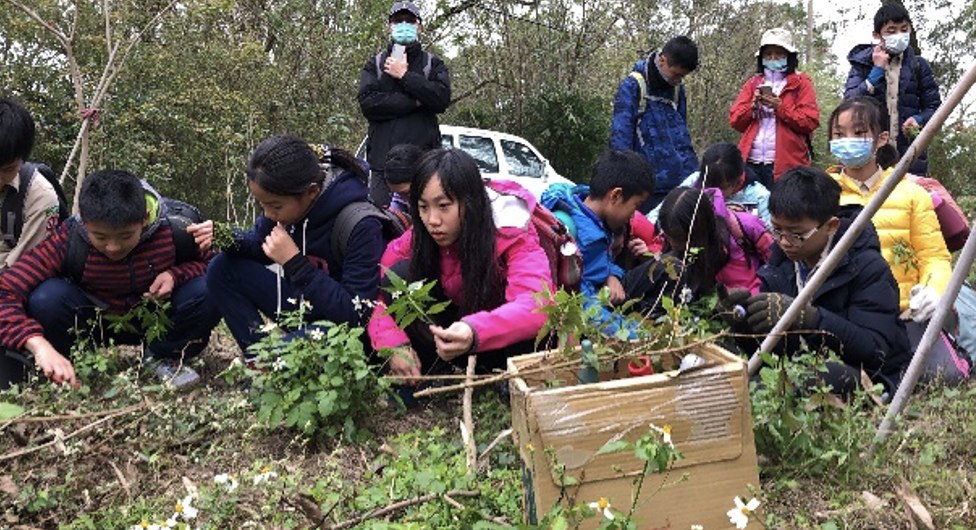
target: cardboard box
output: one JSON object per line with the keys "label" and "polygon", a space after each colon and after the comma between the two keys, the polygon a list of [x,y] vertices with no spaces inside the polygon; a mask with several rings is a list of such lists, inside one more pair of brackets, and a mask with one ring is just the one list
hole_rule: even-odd
{"label": "cardboard box", "polygon": [[[564,503],[589,503],[606,496],[615,509],[628,513],[635,483],[644,466],[630,451],[594,456],[609,440],[622,439],[634,442],[649,430],[649,424],[671,425],[673,443],[685,456],[668,472],[646,476],[634,517],[639,529],[686,529],[697,523],[709,529],[732,528],[726,512],[734,506],[734,496],[749,501],[751,488],[760,488],[745,361],[710,343],[693,351],[705,359],[705,364],[681,373],[676,370],[681,358],[671,353],[660,359],[668,371],[640,377],[627,377],[623,360],[601,372],[599,383],[577,384],[576,368],[551,368],[565,358],[558,352],[541,352],[509,358],[509,371],[517,375],[510,380],[513,429],[525,469],[523,505],[528,523],[544,516],[561,497]],[[562,487],[545,448],[550,448],[558,462],[565,465],[565,476],[574,477],[576,485]],[[599,517],[586,520],[581,528],[597,528]],[[762,528],[761,524],[753,517],[748,528]]]}

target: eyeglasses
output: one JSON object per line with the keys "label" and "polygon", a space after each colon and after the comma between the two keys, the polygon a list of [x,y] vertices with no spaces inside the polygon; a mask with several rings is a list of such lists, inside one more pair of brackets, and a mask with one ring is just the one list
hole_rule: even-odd
{"label": "eyeglasses", "polygon": [[823,227],[826,222],[824,222],[804,234],[799,234],[788,232],[783,232],[775,228],[771,228],[770,232],[776,241],[778,242],[784,239],[791,246],[799,246],[801,245]]}

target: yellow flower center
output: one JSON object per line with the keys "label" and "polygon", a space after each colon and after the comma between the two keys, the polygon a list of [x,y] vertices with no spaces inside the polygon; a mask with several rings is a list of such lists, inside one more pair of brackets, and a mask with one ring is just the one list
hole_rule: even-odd
{"label": "yellow flower center", "polygon": [[271,467],[269,466],[263,466],[261,470],[262,473],[268,473],[271,471]]}
{"label": "yellow flower center", "polygon": [[534,447],[531,443],[527,443],[529,444],[526,444],[526,449],[531,452],[534,451]]}
{"label": "yellow flower center", "polygon": [[182,513],[184,508],[183,507],[182,503],[177,503],[175,507],[175,511],[178,513]]}
{"label": "yellow flower center", "polygon": [[746,516],[748,516],[750,512],[750,510],[749,508],[744,506],[744,507],[741,508],[741,512]]}
{"label": "yellow flower center", "polygon": [[670,435],[672,431],[672,427],[668,424],[665,424],[662,428],[663,433],[667,435]]}
{"label": "yellow flower center", "polygon": [[142,520],[139,525],[143,528],[148,528],[149,524],[150,523],[146,520]]}
{"label": "yellow flower center", "polygon": [[609,502],[607,498],[601,497],[598,501],[598,506],[599,510],[604,510],[609,506]]}

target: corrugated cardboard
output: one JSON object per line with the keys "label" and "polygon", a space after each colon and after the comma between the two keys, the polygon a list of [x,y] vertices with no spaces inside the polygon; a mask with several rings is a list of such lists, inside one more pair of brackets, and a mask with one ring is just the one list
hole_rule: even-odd
{"label": "corrugated cardboard", "polygon": [[[706,359],[706,364],[680,374],[677,370],[646,376],[616,378],[615,370],[606,370],[597,384],[577,384],[575,369],[544,369],[564,358],[557,352],[537,353],[510,358],[509,371],[524,375],[510,379],[513,429],[526,471],[525,513],[528,521],[542,517],[559,500],[590,503],[606,496],[617,510],[628,512],[636,480],[644,466],[630,451],[594,456],[609,441],[624,439],[633,442],[648,431],[650,423],[672,426],[672,442],[685,456],[667,473],[650,475],[644,480],[634,519],[640,529],[663,528],[687,529],[694,523],[710,529],[731,528],[726,512],[734,506],[733,497],[751,498],[750,487],[758,489],[759,482],[745,362],[717,346],[707,344],[694,352]],[[565,476],[574,477],[576,485],[563,488],[545,448],[550,448],[558,462],[565,465]],[[680,359],[674,355],[662,359],[665,365],[676,367]],[[581,528],[597,528],[599,519],[589,519]],[[762,527],[754,519],[749,528]]]}

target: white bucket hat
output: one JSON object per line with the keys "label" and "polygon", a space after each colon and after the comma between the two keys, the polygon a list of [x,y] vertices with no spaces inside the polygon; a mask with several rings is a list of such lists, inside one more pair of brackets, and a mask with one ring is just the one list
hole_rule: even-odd
{"label": "white bucket hat", "polygon": [[755,54],[758,58],[763,47],[769,45],[774,45],[779,46],[785,49],[790,53],[797,53],[797,49],[793,44],[791,32],[783,28],[775,28],[767,30],[763,33],[760,45]]}

